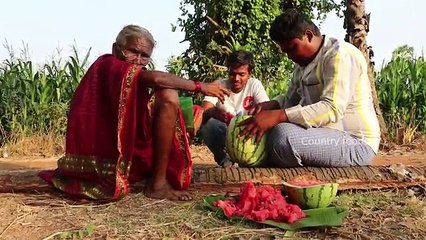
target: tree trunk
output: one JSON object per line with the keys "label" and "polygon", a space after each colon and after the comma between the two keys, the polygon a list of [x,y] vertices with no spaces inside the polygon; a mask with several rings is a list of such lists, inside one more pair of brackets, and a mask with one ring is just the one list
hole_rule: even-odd
{"label": "tree trunk", "polygon": [[346,9],[345,16],[344,27],[347,33],[345,39],[345,41],[349,42],[357,47],[364,55],[367,61],[369,67],[368,74],[371,86],[374,106],[379,122],[382,136],[382,144],[387,144],[388,140],[388,133],[387,129],[380,107],[378,99],[377,94],[375,83],[374,68],[374,63],[371,58],[374,56],[371,47],[367,46],[367,41],[366,39],[369,31],[369,27],[370,15],[365,13],[365,0],[346,0]]}

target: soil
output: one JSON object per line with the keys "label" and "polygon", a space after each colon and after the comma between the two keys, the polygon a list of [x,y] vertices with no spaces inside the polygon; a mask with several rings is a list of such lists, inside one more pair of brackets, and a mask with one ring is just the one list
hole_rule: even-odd
{"label": "soil", "polygon": [[[406,166],[424,166],[426,163],[426,151],[422,150],[414,150],[399,149],[386,152],[381,151],[375,159],[373,165],[381,166],[384,165],[402,164]],[[56,163],[59,156],[55,157],[45,158],[38,156],[19,157],[13,156],[9,158],[0,158],[0,171],[11,170],[40,169],[53,169],[56,167]],[[205,146],[192,146],[192,155],[194,163],[210,164],[215,165],[212,154],[209,151]]]}

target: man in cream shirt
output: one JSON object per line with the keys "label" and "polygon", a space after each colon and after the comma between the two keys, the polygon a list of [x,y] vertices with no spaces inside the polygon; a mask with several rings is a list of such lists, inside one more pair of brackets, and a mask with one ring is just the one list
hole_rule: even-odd
{"label": "man in cream shirt", "polygon": [[378,151],[380,140],[380,129],[372,101],[371,88],[368,76],[368,66],[362,53],[354,46],[346,42],[324,36],[312,21],[294,9],[288,9],[274,20],[270,29],[270,37],[296,65],[291,83],[285,96],[280,96],[269,102],[259,104],[253,112],[254,116],[243,123],[244,127],[243,133],[248,137],[255,136],[259,138],[269,130],[268,142],[267,146],[270,154],[270,165],[281,167],[314,166],[332,167],[370,165]]}

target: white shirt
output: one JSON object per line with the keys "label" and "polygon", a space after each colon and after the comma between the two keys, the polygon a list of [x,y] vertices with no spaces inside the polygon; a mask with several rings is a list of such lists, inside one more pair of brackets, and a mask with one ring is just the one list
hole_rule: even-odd
{"label": "white shirt", "polygon": [[[250,109],[254,107],[257,104],[262,102],[269,101],[269,97],[268,97],[264,88],[262,84],[259,80],[254,78],[250,78],[247,82],[246,86],[238,93],[231,92],[230,96],[225,98],[223,105],[216,97],[206,96],[203,100],[211,103],[216,106],[216,107],[234,115],[246,115]],[[224,79],[215,81],[226,87],[226,88],[231,89],[232,83],[229,79]]]}

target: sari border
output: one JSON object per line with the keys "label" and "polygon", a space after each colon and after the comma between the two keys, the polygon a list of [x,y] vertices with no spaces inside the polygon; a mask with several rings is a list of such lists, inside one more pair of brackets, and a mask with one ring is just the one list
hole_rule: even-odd
{"label": "sari border", "polygon": [[182,171],[180,174],[181,178],[181,182],[180,184],[183,190],[189,187],[191,181],[192,173],[192,159],[190,149],[189,141],[186,133],[187,133],[183,116],[180,109],[179,109],[176,123],[176,127],[175,134],[178,140],[179,147],[183,154],[184,162],[184,166]]}
{"label": "sari border", "polygon": [[131,159],[126,159],[124,155],[123,155],[121,138],[123,126],[124,122],[123,122],[125,114],[127,103],[128,98],[134,78],[140,70],[137,65],[131,65],[128,69],[126,74],[122,82],[119,104],[118,115],[117,138],[117,147],[119,155],[116,167],[116,183],[115,190],[113,198],[118,198],[125,195],[129,192],[129,187],[128,176],[130,171],[131,163]]}

